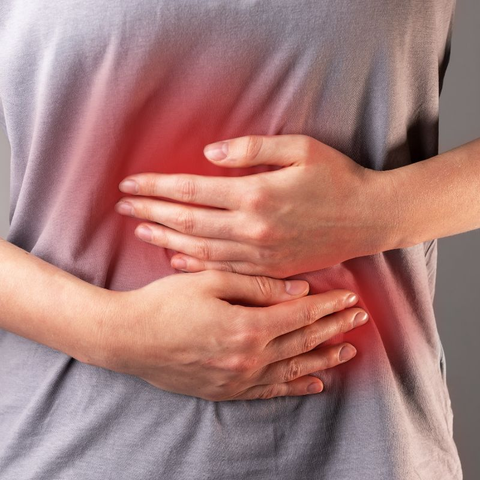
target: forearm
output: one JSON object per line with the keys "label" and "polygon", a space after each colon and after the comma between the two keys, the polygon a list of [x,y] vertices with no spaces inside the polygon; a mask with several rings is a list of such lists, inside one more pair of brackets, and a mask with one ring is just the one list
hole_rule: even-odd
{"label": "forearm", "polygon": [[480,228],[480,138],[454,149],[426,160],[385,172],[391,180],[389,208],[391,216],[397,220],[391,226],[395,233],[389,237],[393,239],[390,248],[406,248],[425,241],[457,234]]}
{"label": "forearm", "polygon": [[94,286],[0,238],[0,328],[63,352],[83,362],[97,364],[103,354],[100,344],[102,337],[102,324],[106,319],[109,303],[116,293]]}

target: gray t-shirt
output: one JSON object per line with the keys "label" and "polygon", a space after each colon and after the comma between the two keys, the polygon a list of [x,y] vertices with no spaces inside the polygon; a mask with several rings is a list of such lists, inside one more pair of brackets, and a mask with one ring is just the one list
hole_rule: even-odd
{"label": "gray t-shirt", "polygon": [[[261,0],[49,0],[1,0],[0,9],[0,118],[12,146],[10,242],[93,284],[113,290],[132,290],[175,272],[168,263],[173,252],[140,241],[132,233],[139,220],[118,215],[113,208],[119,198],[118,183],[129,173],[149,171],[211,175],[236,175],[266,171],[273,167],[231,170],[215,166],[203,158],[202,147],[217,140],[251,134],[307,134],[335,148],[368,168],[385,171],[437,155],[439,94],[449,58],[455,0]],[[445,376],[445,362],[432,304],[435,286],[437,243],[433,241],[353,259],[323,270],[296,275],[310,282],[312,294],[340,287],[357,291],[372,320],[366,325],[341,337],[357,346],[358,356],[347,364],[316,374],[325,381],[325,391],[319,395],[247,401],[213,402],[160,390],[138,378],[80,363],[65,354],[13,334],[0,330],[0,476],[1,480],[266,479],[404,480],[411,479],[462,479],[461,467],[452,435],[452,414]]]}

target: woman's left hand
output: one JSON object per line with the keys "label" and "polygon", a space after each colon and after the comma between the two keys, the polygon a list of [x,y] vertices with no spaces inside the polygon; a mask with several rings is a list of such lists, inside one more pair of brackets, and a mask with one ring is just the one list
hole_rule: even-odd
{"label": "woman's left hand", "polygon": [[[215,164],[228,168],[268,165],[283,167],[275,170],[237,177],[222,177],[183,174],[141,173],[128,176],[121,184],[120,190],[135,195],[123,198],[115,207],[117,212],[151,221],[140,225],[135,230],[136,236],[147,242],[179,252],[171,258],[173,268],[190,272],[212,269],[281,278],[329,267],[349,259],[394,248],[397,215],[394,186],[387,171],[377,171],[365,168],[340,152],[313,138],[302,134],[283,135],[250,135],[207,146],[203,153],[222,143],[228,144],[228,156],[222,160],[214,160],[215,156],[208,158]],[[187,263],[183,267],[179,262],[182,258]]]}

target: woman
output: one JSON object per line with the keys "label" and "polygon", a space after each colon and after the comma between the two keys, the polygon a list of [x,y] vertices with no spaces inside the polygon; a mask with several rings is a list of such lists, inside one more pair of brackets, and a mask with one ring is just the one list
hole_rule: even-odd
{"label": "woman", "polygon": [[[12,208],[8,242],[0,242],[3,287],[0,346],[1,416],[0,470],[4,478],[102,478],[357,479],[462,478],[461,468],[452,435],[452,415],[445,380],[444,359],[432,305],[436,267],[436,239],[480,227],[477,191],[479,140],[438,156],[438,99],[449,57],[455,1],[394,2],[385,0],[320,2],[144,1],[90,4],[72,0],[51,2],[6,1],[0,7],[0,87],[4,124],[12,149]],[[228,159],[208,159],[208,145],[228,139]],[[369,320],[354,324],[354,315],[367,311]],[[142,224],[152,230],[151,240],[140,233]],[[359,295],[347,304],[349,293]]]}

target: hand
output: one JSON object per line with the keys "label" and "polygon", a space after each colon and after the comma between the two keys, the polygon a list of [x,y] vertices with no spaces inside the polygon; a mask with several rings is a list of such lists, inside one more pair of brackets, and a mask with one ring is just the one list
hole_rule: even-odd
{"label": "hand", "polygon": [[[140,196],[123,197],[116,207],[117,212],[152,221],[138,226],[135,233],[141,240],[180,252],[171,258],[173,268],[191,272],[211,269],[282,278],[331,266],[351,258],[387,250],[389,235],[396,218],[394,204],[383,200],[391,185],[386,172],[366,169],[338,151],[306,135],[252,135],[228,141],[229,156],[224,160],[213,162],[227,168],[272,165],[284,168],[240,177],[214,177],[186,174],[139,173],[129,176],[120,188],[124,192]],[[179,259],[185,260],[185,267],[178,263]],[[165,201],[147,197],[165,197]]]}
{"label": "hand", "polygon": [[[114,292],[116,301],[111,301],[109,313],[101,337],[104,341],[103,351],[107,352],[105,368],[137,376],[161,389],[214,401],[267,398],[290,395],[294,396],[321,391],[323,382],[309,373],[333,367],[353,357],[357,351],[348,343],[320,345],[337,334],[352,330],[354,316],[365,311],[359,308],[350,308],[357,300],[351,303],[346,300],[352,292],[340,289],[308,296],[308,283],[302,280],[290,281],[296,289],[295,295],[287,294],[284,280],[215,271],[170,275],[131,292]],[[315,387],[314,392],[307,390],[312,383]]]}

